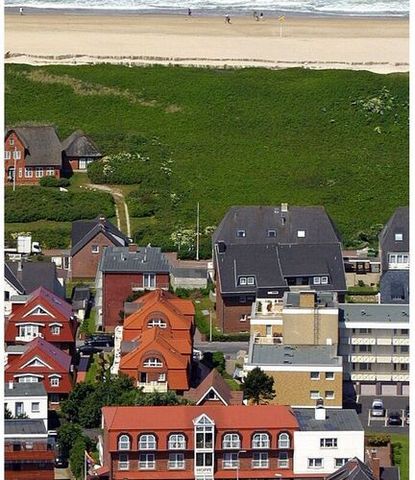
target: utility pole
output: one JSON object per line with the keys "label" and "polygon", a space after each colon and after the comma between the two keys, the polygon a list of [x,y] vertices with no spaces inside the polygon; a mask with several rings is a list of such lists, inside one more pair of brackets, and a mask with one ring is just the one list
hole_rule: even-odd
{"label": "utility pole", "polygon": [[196,259],[198,262],[199,258],[199,213],[200,215],[199,208],[199,202],[197,202],[197,212],[196,231]]}
{"label": "utility pole", "polygon": [[16,160],[17,155],[16,150],[17,152],[17,148],[15,146],[15,151],[13,152],[14,162],[13,180],[13,191],[14,193],[16,187],[16,183],[17,165],[17,158]]}
{"label": "utility pole", "polygon": [[212,312],[209,308],[209,342],[212,342]]}

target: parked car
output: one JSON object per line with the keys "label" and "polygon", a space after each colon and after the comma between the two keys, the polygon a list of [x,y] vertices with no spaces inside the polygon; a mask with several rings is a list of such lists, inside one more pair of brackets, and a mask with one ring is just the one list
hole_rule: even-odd
{"label": "parked car", "polygon": [[389,414],[388,423],[388,425],[402,426],[402,420],[400,412],[396,411],[394,411]]}
{"label": "parked car", "polygon": [[81,346],[76,350],[81,354],[88,355],[89,355],[100,352],[103,349],[94,345],[86,344]]}
{"label": "parked car", "polygon": [[55,459],[55,468],[68,468],[68,460],[63,458],[64,457],[60,456],[56,458]]}
{"label": "parked car", "polygon": [[94,334],[87,337],[86,337],[85,341],[85,345],[92,345],[98,347],[113,347],[114,345],[114,339],[113,335],[103,334]]}
{"label": "parked car", "polygon": [[372,403],[371,412],[371,416],[376,417],[381,417],[385,416],[385,410],[384,406],[383,401],[379,399],[375,399]]}

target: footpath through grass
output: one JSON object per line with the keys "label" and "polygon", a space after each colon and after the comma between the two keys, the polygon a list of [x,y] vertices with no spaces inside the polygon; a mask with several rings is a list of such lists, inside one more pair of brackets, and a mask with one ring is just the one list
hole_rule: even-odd
{"label": "footpath through grass", "polygon": [[352,245],[354,240],[373,237],[380,224],[384,224],[397,206],[408,204],[408,74],[380,75],[363,71],[289,69],[277,71],[262,69],[205,69],[170,67],[126,67],[113,65],[32,67],[27,65],[6,65],[6,124],[24,122],[53,123],[62,139],[78,128],[88,133],[106,154],[140,150],[140,145],[150,145],[154,153],[160,144],[164,161],[171,161],[168,173],[156,163],[136,189],[162,184],[159,198],[167,199],[155,214],[152,222],[141,227],[133,220],[139,243],[162,244],[178,228],[194,228],[196,203],[200,202],[201,228],[217,225],[229,207],[236,204],[269,204],[324,205],[342,234],[346,244]]}

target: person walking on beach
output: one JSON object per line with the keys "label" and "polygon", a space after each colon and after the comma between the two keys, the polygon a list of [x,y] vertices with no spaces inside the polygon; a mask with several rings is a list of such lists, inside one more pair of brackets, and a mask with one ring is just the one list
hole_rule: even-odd
{"label": "person walking on beach", "polygon": [[231,24],[231,20],[229,15],[227,13],[225,16],[225,23],[227,24]]}
{"label": "person walking on beach", "polygon": [[192,14],[192,12],[190,8],[188,8],[188,16],[191,16]]}
{"label": "person walking on beach", "polygon": [[20,7],[19,10],[20,15],[23,15],[23,7]]}
{"label": "person walking on beach", "polygon": [[259,21],[258,13],[255,11],[254,10],[253,15],[254,19],[257,21]]}
{"label": "person walking on beach", "polygon": [[262,11],[259,16],[260,18],[260,20],[264,20],[264,15]]}

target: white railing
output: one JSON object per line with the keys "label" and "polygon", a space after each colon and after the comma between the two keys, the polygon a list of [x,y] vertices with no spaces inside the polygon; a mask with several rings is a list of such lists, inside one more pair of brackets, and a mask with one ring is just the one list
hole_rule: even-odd
{"label": "white railing", "polygon": [[259,344],[282,344],[283,342],[283,337],[278,337],[260,336],[255,336],[254,339],[254,343]]}
{"label": "white railing", "polygon": [[152,381],[150,382],[137,382],[137,387],[139,388],[143,388],[144,393],[150,393],[155,391],[162,392],[167,392],[168,390],[167,382],[162,382]]}

